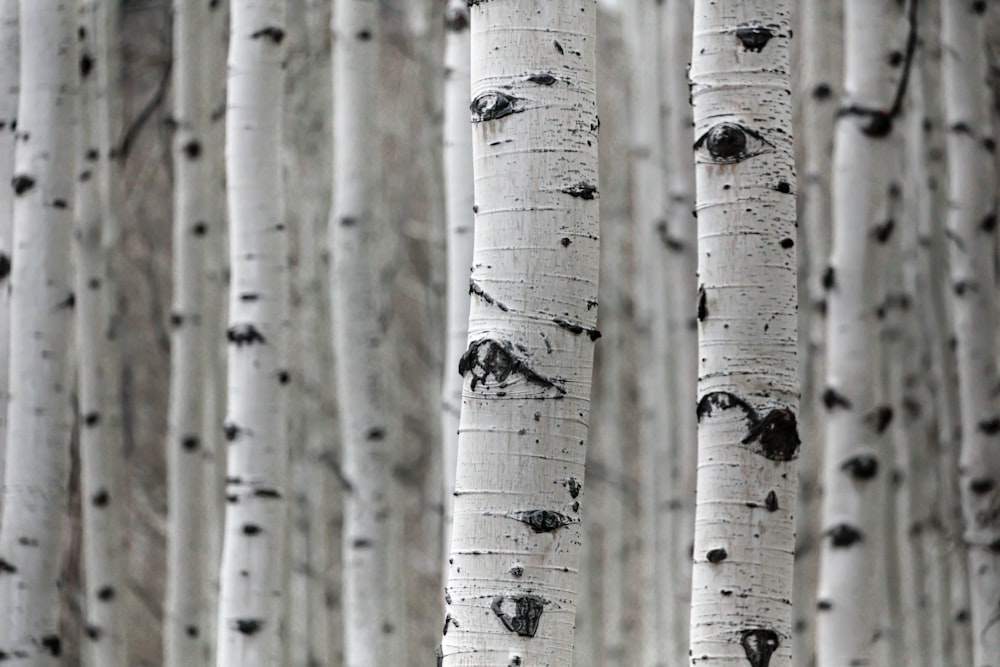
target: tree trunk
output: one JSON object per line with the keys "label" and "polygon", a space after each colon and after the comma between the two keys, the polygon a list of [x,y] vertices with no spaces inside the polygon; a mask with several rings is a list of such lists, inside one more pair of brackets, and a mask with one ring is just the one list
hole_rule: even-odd
{"label": "tree trunk", "polygon": [[947,232],[961,407],[961,450],[959,469],[969,564],[974,665],[1000,665],[1000,627],[997,623],[997,601],[1000,595],[1000,511],[998,484],[1000,480],[1000,456],[997,451],[1000,434],[1000,400],[995,389],[1000,385],[996,354],[997,322],[997,291],[993,266],[996,240],[995,173],[989,151],[993,150],[984,96],[986,76],[983,49],[983,20],[986,4],[952,0],[942,0],[942,57],[949,179]]}
{"label": "tree trunk", "polygon": [[596,329],[598,252],[597,120],[595,80],[596,2],[513,0],[505,3],[479,2],[471,6],[473,155],[477,210],[468,349],[458,367],[465,379],[460,430],[453,532],[442,655],[444,667],[496,664],[567,666],[572,662],[581,523],[580,516],[594,341],[600,336]]}
{"label": "tree trunk", "polygon": [[[10,182],[14,175],[14,156],[16,139],[19,69],[19,45],[18,0],[4,0],[0,5],[0,479],[3,479],[6,455],[7,409],[9,396],[10,294],[10,279],[13,226],[14,190],[3,185]],[[3,498],[0,494],[0,514],[3,507]]]}
{"label": "tree trunk", "polygon": [[691,76],[694,111],[700,283],[697,310],[699,323],[698,438],[699,454],[691,619],[691,664],[774,666],[791,664],[792,611],[791,607],[798,438],[796,419],[798,402],[795,189],[789,74],[790,6],[782,0],[750,2],[696,2]]}
{"label": "tree trunk", "polygon": [[287,323],[287,235],[279,159],[283,81],[284,2],[240,0],[232,6],[227,103],[226,152],[232,276],[230,289],[228,399],[225,430],[229,445],[226,512],[219,613],[217,666],[224,667],[251,667],[280,664],[285,575],[284,557],[288,463],[285,396],[291,377],[284,364]]}
{"label": "tree trunk", "polygon": [[61,662],[62,642],[59,626],[59,583],[65,531],[69,467],[70,420],[67,390],[69,334],[72,327],[73,291],[71,261],[75,144],[73,121],[77,83],[75,5],[51,0],[27,0],[20,4],[21,36],[21,81],[14,177],[11,182],[15,192],[10,356],[11,400],[9,405],[2,527],[0,531],[0,609],[3,614],[0,650],[13,658],[10,665],[54,666]]}

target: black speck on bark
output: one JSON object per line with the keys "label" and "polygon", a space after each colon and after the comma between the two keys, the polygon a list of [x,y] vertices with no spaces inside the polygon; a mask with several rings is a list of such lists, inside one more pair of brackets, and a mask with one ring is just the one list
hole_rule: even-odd
{"label": "black speck on bark", "polygon": [[981,421],[977,425],[978,429],[985,434],[990,436],[997,435],[1000,431],[1000,417],[994,417],[990,419]]}
{"label": "black speck on bark", "polygon": [[366,439],[370,441],[380,441],[384,440],[386,434],[384,429],[380,427],[372,427],[367,431],[366,435]]}
{"label": "black speck on bark", "polygon": [[994,489],[996,485],[994,480],[989,478],[979,478],[971,480],[969,487],[972,493],[978,495],[983,495],[989,493]]}
{"label": "black speck on bark", "polygon": [[103,633],[102,629],[98,626],[93,624],[87,624],[85,628],[85,633],[88,639],[92,641],[97,641],[101,639]]}
{"label": "black speck on bark", "polygon": [[356,37],[359,41],[366,42],[372,40],[372,32],[366,29],[362,29],[356,33]]}
{"label": "black speck on bark", "polygon": [[515,578],[519,578],[523,576],[524,572],[524,568],[520,565],[516,565],[511,567],[509,571],[511,575]]}
{"label": "black speck on bark", "polygon": [[561,318],[553,318],[553,322],[559,326],[577,335],[585,333],[587,334],[591,341],[595,341],[601,337],[600,331],[596,329],[586,328],[580,325],[568,321]]}
{"label": "black speck on bark", "polygon": [[[517,596],[498,596],[493,599],[491,606],[492,611],[501,621],[508,631],[514,632],[523,637],[534,637],[537,631],[540,619],[547,601],[540,597],[529,594]],[[513,602],[515,607],[513,616],[503,611],[503,603],[508,600]]]}
{"label": "black speck on bark", "polygon": [[780,241],[780,246],[785,249],[791,249],[794,245],[794,240],[790,238],[785,238]]}
{"label": "black speck on bark", "polygon": [[560,191],[573,197],[580,198],[586,200],[592,200],[596,198],[598,194],[596,185],[582,181],[561,189]]}
{"label": "black speck on bark", "polygon": [[791,193],[791,187],[789,183],[784,181],[780,181],[776,187],[776,190],[781,193],[786,194]]}
{"label": "black speck on bark", "polygon": [[472,122],[485,122],[505,117],[523,110],[517,107],[519,99],[500,91],[487,91],[474,98],[470,106],[472,114]]}
{"label": "black speck on bark", "polygon": [[94,56],[85,53],[80,57],[79,66],[81,78],[87,78],[93,69],[95,62]]}
{"label": "black speck on bark", "polygon": [[52,204],[53,208],[60,209],[66,209],[68,205],[65,199],[53,199]]}
{"label": "black speck on bark", "polygon": [[553,44],[555,48],[560,55],[564,55],[564,50],[561,44],[557,41],[553,41]]}
{"label": "black speck on bark", "polygon": [[827,387],[822,394],[822,400],[826,409],[831,410],[838,408],[851,409],[852,403],[847,398],[832,387]]}
{"label": "black speck on bark", "polygon": [[845,471],[855,480],[869,480],[873,478],[877,475],[879,466],[878,459],[872,455],[864,454],[860,454],[849,459],[841,465],[841,469]]}
{"label": "black speck on bark", "polygon": [[832,609],[833,605],[831,601],[822,599],[817,602],[817,609],[820,611],[826,611]]}
{"label": "black speck on bark", "polygon": [[884,222],[876,225],[872,231],[874,237],[878,243],[883,244],[887,242],[891,236],[896,222],[890,218]]}
{"label": "black speck on bark", "polygon": [[875,408],[864,417],[866,423],[871,426],[876,433],[881,434],[886,430],[891,423],[894,415],[894,411],[892,407],[887,405],[880,405]]}
{"label": "black speck on bark", "polygon": [[260,619],[236,619],[232,624],[233,629],[245,635],[251,636],[257,633],[263,627],[264,621]]}
{"label": "black speck on bark", "polygon": [[791,461],[797,456],[800,440],[797,430],[797,420],[795,415],[789,408],[776,408],[767,413],[764,417],[752,425],[747,436],[743,439],[742,444],[751,444],[758,441],[762,451],[755,452],[772,461]]}
{"label": "black speck on bark", "polygon": [[189,434],[182,438],[181,443],[183,450],[187,452],[193,452],[198,450],[200,443],[199,436]]}
{"label": "black speck on bark", "polygon": [[363,549],[372,548],[374,545],[372,541],[366,538],[358,538],[352,541],[352,547],[356,549]]}
{"label": "black speck on bark", "polygon": [[44,650],[48,651],[49,654],[56,657],[61,656],[62,651],[61,648],[61,641],[59,635],[47,635],[42,637],[39,641]]}
{"label": "black speck on bark", "polygon": [[894,50],[889,53],[888,58],[888,64],[892,67],[898,67],[904,63],[905,57],[903,53],[897,50]]}
{"label": "black speck on bark", "polygon": [[208,227],[206,223],[202,221],[199,221],[194,224],[191,229],[192,233],[196,236],[201,237],[207,235]]}
{"label": "black speck on bark", "polygon": [[980,229],[986,233],[990,233],[994,231],[996,227],[997,223],[997,214],[993,212],[988,215],[984,217],[980,224]]}
{"label": "black speck on bark", "polygon": [[114,599],[116,592],[112,586],[104,586],[98,589],[97,594],[98,599],[106,602]]}
{"label": "black speck on bark", "polygon": [[826,531],[826,535],[830,537],[833,548],[844,548],[849,547],[863,540],[863,537],[858,529],[848,524],[839,524]]}
{"label": "black speck on bark", "polygon": [[548,72],[540,72],[529,75],[527,79],[530,82],[545,86],[551,86],[557,82],[557,78]]}
{"label": "black speck on bark", "polygon": [[223,426],[224,435],[227,441],[232,442],[238,438],[242,430],[235,424],[231,422],[226,422]]}
{"label": "black speck on bark", "polygon": [[765,499],[765,507],[768,511],[773,512],[779,509],[778,499],[775,491],[771,490],[768,494]]}
{"label": "black speck on bark", "polygon": [[772,655],[776,650],[780,643],[778,634],[774,630],[763,628],[745,630],[741,631],[741,644],[752,667],[768,667]]}
{"label": "black speck on bark", "polygon": [[526,524],[536,533],[543,533],[552,532],[573,522],[569,517],[555,511],[539,509],[534,510],[519,512],[514,515],[516,519]]}
{"label": "black speck on bark", "polygon": [[260,295],[257,293],[244,293],[239,295],[239,299],[244,302],[254,302],[260,299]]}
{"label": "black speck on bark", "polygon": [[833,289],[836,283],[835,274],[835,270],[832,266],[828,266],[824,272],[821,279],[821,283],[824,289],[829,290]]}
{"label": "black speck on bark", "polygon": [[185,156],[189,159],[193,160],[197,159],[201,156],[202,150],[200,142],[196,140],[192,140],[185,144],[182,149]]}
{"label": "black speck on bark", "polygon": [[578,497],[582,489],[582,485],[580,483],[576,478],[570,477],[567,483],[570,495],[574,499]]}
{"label": "black speck on bark", "polygon": [[975,0],[972,4],[972,10],[975,14],[980,15],[986,13],[987,3],[985,0]]}
{"label": "black speck on bark", "polygon": [[107,490],[102,488],[95,492],[91,496],[91,502],[94,507],[103,507],[107,506],[110,500],[110,496]]}
{"label": "black speck on bark", "polygon": [[281,385],[287,385],[290,381],[291,377],[290,373],[286,370],[280,370],[277,375],[278,380]]}
{"label": "black speck on bark", "polygon": [[565,237],[561,238],[560,243],[563,247],[567,247],[573,242],[568,237]]}
{"label": "black speck on bark", "polygon": [[242,534],[249,536],[255,536],[264,531],[258,524],[247,523],[242,526]]}
{"label": "black speck on bark", "polygon": [[264,499],[282,499],[282,493],[276,489],[268,488],[256,488],[253,492],[253,496]]}
{"label": "black speck on bark", "polygon": [[559,395],[566,395],[566,390],[559,379],[546,377],[535,371],[529,366],[526,359],[522,358],[508,341],[498,341],[490,339],[484,339],[471,342],[459,363],[459,374],[464,377],[468,373],[472,373],[471,388],[474,392],[478,384],[486,385],[489,378],[499,385],[505,386],[510,375],[520,375],[526,382],[545,388],[555,389]]}
{"label": "black speck on bark", "polygon": [[71,309],[75,307],[75,294],[71,292],[67,297],[57,304],[57,308],[67,309]]}
{"label": "black speck on bark", "polygon": [[95,411],[89,412],[84,416],[84,424],[88,427],[92,427],[98,425],[100,421],[100,413]]}
{"label": "black speck on bark", "polygon": [[700,285],[698,291],[697,314],[698,321],[704,321],[708,316],[707,297],[707,293],[703,285]]}
{"label": "black speck on bark", "polygon": [[266,339],[253,324],[243,323],[245,324],[237,324],[231,327],[227,331],[227,337],[228,341],[240,347],[244,345],[250,345],[258,343],[262,344],[266,344]]}
{"label": "black speck on bark", "polygon": [[4,559],[0,558],[0,575],[7,574],[12,574],[17,572],[17,568],[12,564]]}
{"label": "black speck on bark", "polygon": [[817,100],[824,100],[829,98],[832,94],[832,89],[828,84],[820,83],[814,87],[812,94],[813,98]]}
{"label": "black speck on bark", "polygon": [[15,194],[19,196],[27,192],[33,188],[36,182],[34,178],[30,176],[22,174],[20,175],[16,175],[12,178],[11,183],[14,190]]}
{"label": "black speck on bark", "polygon": [[710,563],[717,564],[725,560],[728,556],[727,551],[723,548],[709,550],[706,554],[706,558]]}
{"label": "black speck on bark", "polygon": [[768,28],[761,26],[751,26],[737,29],[735,34],[745,49],[754,52],[761,52],[774,35]]}
{"label": "black speck on bark", "polygon": [[283,40],[285,36],[285,32],[282,28],[274,26],[269,26],[256,31],[251,36],[252,39],[256,39],[265,38],[270,40],[275,44],[280,44]]}
{"label": "black speck on bark", "polygon": [[11,260],[9,256],[5,253],[0,253],[0,281],[5,280],[9,276],[12,266]]}

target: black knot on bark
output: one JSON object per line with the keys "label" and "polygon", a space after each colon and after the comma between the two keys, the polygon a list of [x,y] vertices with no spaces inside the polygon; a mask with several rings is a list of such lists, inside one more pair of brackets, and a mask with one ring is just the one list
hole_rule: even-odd
{"label": "black knot on bark", "polygon": [[727,559],[728,555],[727,551],[724,548],[710,549],[706,554],[707,561],[713,564],[717,564]]}
{"label": "black knot on bark", "polygon": [[978,429],[985,434],[991,436],[1000,433],[1000,417],[996,417],[986,420],[980,421],[977,426]]}
{"label": "black knot on bark", "polygon": [[501,91],[487,91],[474,98],[470,106],[472,114],[472,122],[483,122],[498,119],[521,111],[517,106],[519,99]]}
{"label": "black knot on bark", "polygon": [[[491,603],[491,609],[504,625],[508,631],[514,632],[523,637],[534,637],[537,631],[540,619],[547,601],[540,597],[530,594],[518,596],[496,596]],[[505,611],[505,603],[509,610],[509,603],[513,603],[514,607],[512,614]]]}
{"label": "black knot on bark", "polygon": [[773,512],[779,509],[778,499],[775,491],[771,490],[768,494],[765,499],[765,507],[768,511]]}
{"label": "black knot on bark", "polygon": [[830,537],[832,546],[836,548],[844,548],[849,547],[861,541],[863,537],[859,530],[854,527],[847,524],[839,524],[827,530],[826,535]]}
{"label": "black knot on bark", "polygon": [[110,500],[110,495],[106,489],[100,489],[91,495],[91,504],[96,507],[103,507],[107,506]]}
{"label": "black knot on bark", "polygon": [[875,408],[865,416],[865,420],[873,429],[876,433],[881,434],[886,430],[893,420],[894,415],[894,411],[892,407],[888,405],[880,405]]}
{"label": "black knot on bark", "polygon": [[828,410],[832,410],[838,408],[850,409],[852,406],[852,402],[832,387],[827,387],[822,394],[822,400],[825,406]]}
{"label": "black knot on bark", "polygon": [[61,641],[59,635],[47,635],[41,638],[39,642],[43,649],[53,656],[61,656]]}
{"label": "black knot on bark", "polygon": [[769,412],[752,426],[747,436],[743,439],[742,444],[749,444],[759,440],[762,450],[761,454],[766,458],[775,461],[790,461],[796,457],[801,442],[797,430],[797,420],[795,415],[789,408],[776,408]]}
{"label": "black knot on bark", "polygon": [[558,79],[548,72],[540,72],[529,75],[526,79],[530,82],[545,86],[550,86],[556,83]]}
{"label": "black knot on bark", "polygon": [[16,175],[12,178],[11,183],[14,190],[15,194],[19,196],[27,192],[33,188],[35,184],[35,179],[27,175],[22,174],[20,175]]}
{"label": "black knot on bark", "polygon": [[232,624],[233,629],[245,635],[251,636],[260,631],[264,623],[262,619],[236,619]]}
{"label": "black knot on bark", "polygon": [[283,41],[285,34],[284,30],[282,28],[274,26],[269,26],[253,32],[250,38],[255,39],[266,38],[275,44],[279,44]]}
{"label": "black knot on bark", "polygon": [[747,144],[747,135],[740,126],[730,123],[722,123],[710,129],[707,135],[706,145],[710,154],[718,160],[727,161],[734,161],[745,152]]}
{"label": "black knot on bark", "polygon": [[752,667],[768,667],[772,655],[780,644],[779,636],[774,630],[762,628],[743,630],[741,634],[741,644]]}
{"label": "black knot on bark", "polygon": [[774,35],[768,28],[761,26],[751,26],[737,29],[735,33],[743,46],[746,50],[758,53],[762,51]]}
{"label": "black knot on bark", "polygon": [[581,181],[577,183],[561,189],[561,192],[580,199],[589,200],[595,199],[598,193],[597,186],[591,183]]}
{"label": "black knot on bark", "polygon": [[555,511],[540,509],[520,512],[515,515],[518,520],[526,524],[536,533],[541,533],[552,532],[573,522],[569,517]]}
{"label": "black knot on bark", "polygon": [[872,455],[862,454],[857,456],[853,457],[842,464],[841,468],[849,474],[854,480],[868,480],[873,478],[877,475],[879,466],[878,459]]}
{"label": "black knot on bark", "polygon": [[227,330],[227,340],[239,347],[246,345],[251,345],[256,343],[265,344],[266,340],[262,333],[252,324],[246,323],[234,325]]}
{"label": "black knot on bark", "polygon": [[978,478],[972,480],[969,487],[973,494],[982,495],[989,493],[995,489],[995,480],[988,478]]}

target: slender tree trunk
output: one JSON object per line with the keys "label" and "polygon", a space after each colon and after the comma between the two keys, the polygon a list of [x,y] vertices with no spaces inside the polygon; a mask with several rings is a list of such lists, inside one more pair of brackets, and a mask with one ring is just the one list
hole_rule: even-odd
{"label": "slender tree trunk", "polygon": [[597,119],[595,79],[596,2],[514,0],[473,4],[471,8],[473,143],[477,208],[469,346],[459,366],[465,380],[459,442],[455,506],[442,664],[446,667],[498,664],[568,666],[572,662],[580,534],[580,517],[593,353],[596,338],[598,250]]}
{"label": "slender tree trunk", "polygon": [[62,644],[59,627],[59,585],[68,488],[70,427],[68,387],[68,348],[73,302],[71,251],[75,151],[74,120],[77,80],[75,4],[44,0],[21,2],[21,81],[28,82],[20,91],[13,188],[15,192],[10,356],[11,400],[9,405],[2,527],[0,531],[0,611],[3,616],[0,651],[12,657],[11,665],[54,666],[61,662]]}
{"label": "slender tree trunk", "polygon": [[229,443],[226,510],[219,613],[217,666],[224,667],[251,667],[280,664],[285,575],[284,564],[288,464],[285,396],[291,377],[284,363],[287,322],[287,234],[279,158],[283,80],[284,2],[239,0],[232,7],[227,103],[226,154],[232,275],[230,292],[228,394],[226,433]]}
{"label": "slender tree trunk", "polygon": [[792,147],[789,67],[790,13],[787,1],[696,2],[691,76],[694,107],[700,285],[697,309],[699,323],[698,440],[699,456],[691,619],[691,664],[774,666],[791,666],[792,611],[791,607],[798,438],[796,419],[798,395],[796,285],[795,173]]}
{"label": "slender tree trunk", "polygon": [[173,149],[175,174],[173,238],[173,290],[171,350],[170,399],[166,445],[168,477],[168,546],[164,641],[164,665],[171,667],[203,664],[204,609],[209,597],[205,593],[206,571],[213,566],[207,559],[208,525],[202,520],[206,504],[201,430],[204,397],[201,389],[206,386],[203,346],[209,343],[203,334],[202,263],[208,233],[211,186],[205,139],[210,113],[206,82],[208,45],[209,5],[199,0],[175,0],[174,7],[175,81],[174,118],[177,124]]}
{"label": "slender tree trunk", "polygon": [[1000,665],[1000,627],[997,623],[997,601],[1000,597],[1000,555],[995,546],[1000,543],[1000,456],[997,449],[1000,436],[1000,400],[996,350],[998,294],[993,272],[997,215],[993,161],[982,141],[991,138],[984,96],[986,76],[983,49],[983,20],[986,4],[955,0],[942,0],[942,57],[949,178],[947,231],[961,405],[962,442],[959,469],[969,564],[974,665]]}
{"label": "slender tree trunk", "polygon": [[[7,408],[9,396],[10,294],[10,276],[13,228],[14,190],[3,185],[10,182],[14,175],[14,160],[17,120],[19,68],[19,41],[18,0],[4,0],[0,6],[0,479],[3,479],[6,455],[5,446],[7,431]],[[0,514],[3,507],[3,498],[0,494]]]}
{"label": "slender tree trunk", "polygon": [[86,626],[83,664],[98,667],[124,667],[126,663],[126,641],[122,610],[126,556],[123,547],[123,465],[116,396],[105,391],[106,383],[115,385],[113,375],[120,367],[115,363],[116,351],[107,333],[114,328],[115,308],[104,292],[110,286],[114,292],[114,278],[109,275],[110,261],[105,246],[106,217],[113,215],[110,181],[112,177],[110,137],[111,85],[111,40],[117,36],[109,30],[109,3],[83,2],[78,30],[81,84],[78,148],[80,154],[74,211],[76,275],[76,338],[78,354],[78,391],[82,428],[80,432],[81,486],[83,525],[85,601]]}
{"label": "slender tree trunk", "polygon": [[338,404],[340,408],[344,474],[347,490],[344,509],[343,564],[345,663],[347,667],[403,663],[404,597],[400,573],[392,569],[401,546],[402,511],[393,470],[402,438],[401,422],[394,408],[388,406],[387,323],[381,320],[376,305],[381,245],[388,237],[385,224],[374,215],[375,175],[372,166],[372,137],[377,136],[373,113],[376,105],[378,7],[368,0],[339,0],[334,6],[334,192],[330,226],[332,267],[333,338]]}

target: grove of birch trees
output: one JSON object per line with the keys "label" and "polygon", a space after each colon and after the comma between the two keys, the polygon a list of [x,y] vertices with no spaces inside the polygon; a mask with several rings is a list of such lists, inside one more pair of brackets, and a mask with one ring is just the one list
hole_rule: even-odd
{"label": "grove of birch trees", "polygon": [[1000,2],[972,0],[0,0],[0,663],[26,667],[681,667],[1000,667],[1000,34]]}

